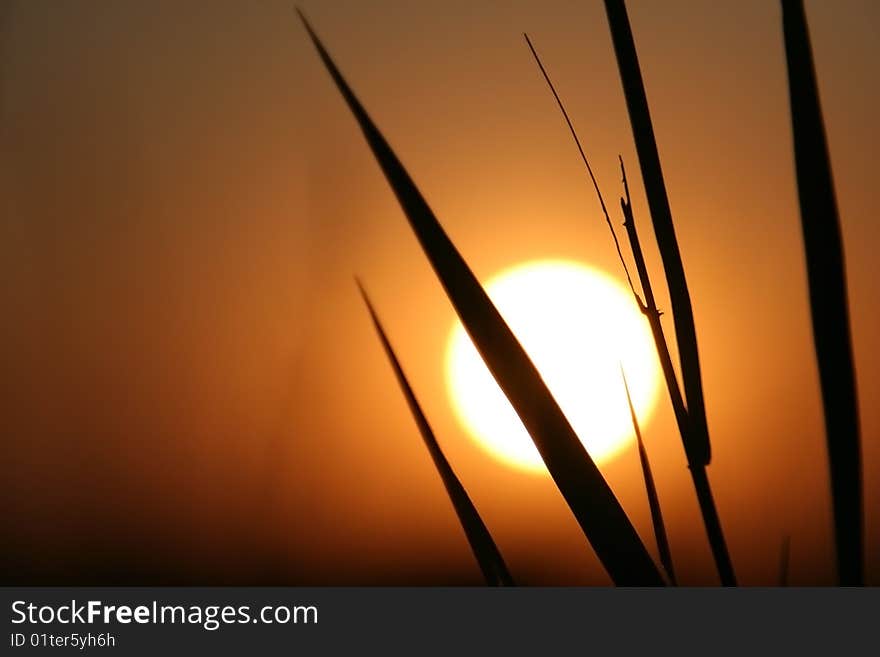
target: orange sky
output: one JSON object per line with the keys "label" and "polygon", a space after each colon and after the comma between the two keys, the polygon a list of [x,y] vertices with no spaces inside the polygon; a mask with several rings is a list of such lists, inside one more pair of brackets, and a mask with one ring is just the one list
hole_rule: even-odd
{"label": "orange sky", "polygon": [[[287,2],[205,4],[96,2],[76,5],[37,0],[6,3],[0,10],[0,165],[4,394],[6,461],[1,505],[10,538],[3,547],[10,573],[76,580],[313,583],[480,583],[479,573],[358,298],[352,275],[362,275],[444,448],[520,582],[542,584],[609,582],[551,481],[500,467],[461,433],[443,390],[442,361],[453,312],[369,151]],[[794,179],[780,13],[777,3],[756,0],[731,6],[707,2],[628,2],[696,318],[714,460],[708,471],[739,578],[743,584],[774,584],[782,536],[792,535],[791,580],[805,585],[833,582],[825,452]],[[662,281],[602,2],[435,2],[304,0],[303,9],[472,267],[483,279],[523,259],[574,258],[621,276],[612,244],[570,138],[520,35],[528,30],[568,107],[607,199],[619,194],[617,153],[627,161],[641,235],[655,280]],[[880,298],[876,291],[876,174],[880,10],[874,1],[807,4],[845,242],[863,434],[869,556],[880,553],[880,356]],[[713,567],[666,398],[645,431],[680,582],[715,583]],[[603,470],[653,553],[649,516],[635,452],[630,450]],[[868,562],[868,581],[880,584],[880,561]]]}

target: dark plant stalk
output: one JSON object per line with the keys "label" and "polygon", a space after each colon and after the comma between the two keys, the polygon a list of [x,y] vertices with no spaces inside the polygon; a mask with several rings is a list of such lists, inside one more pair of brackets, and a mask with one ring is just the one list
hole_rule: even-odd
{"label": "dark plant stalk", "polygon": [[622,158],[619,158],[626,198],[620,198],[621,207],[624,217],[624,226],[629,238],[640,281],[645,298],[644,303],[635,288],[615,231],[599,187],[579,138],[568,115],[567,111],[528,35],[524,34],[527,43],[561,111],[591,180],[613,239],[617,253],[636,303],[644,315],[648,318],[678,425],[682,434],[688,433],[687,412],[678,383],[660,320],[661,314],[657,307],[634,222],[632,213],[627,179]]}
{"label": "dark plant stalk", "polygon": [[513,586],[514,582],[500,552],[489,531],[460,481],[443,453],[410,385],[374,308],[360,281],[356,280],[358,287],[369,312],[376,331],[402,391],[434,464],[441,478],[461,524],[474,555],[489,586]]}
{"label": "dark plant stalk", "polygon": [[617,585],[664,585],[663,578],[622,507],[573,430],[533,364],[442,227],[413,181],[344,79],[309,24],[300,12],[301,18],[323,62],[353,114],[407,217],[408,221],[463,324],[478,351],[530,434],[550,473],[604,567]]}
{"label": "dark plant stalk", "polygon": [[[693,432],[660,320],[661,314],[656,304],[632,214],[627,181],[622,159],[620,160],[626,199],[621,198],[621,206],[625,218],[624,225],[627,231],[645,298],[644,303],[636,291],[596,179],[579,139],[562,101],[528,36],[524,35],[528,45],[562,113],[592,182],[614,241],[617,252],[636,303],[648,319],[681,436],[683,441],[703,518],[722,581],[731,584],[735,583],[719,519],[703,463],[691,465],[689,447],[700,443],[699,439],[692,436]],[[723,574],[725,561],[729,567],[729,575]]]}
{"label": "dark plant stalk", "polygon": [[[622,158],[620,160],[627,200],[621,199],[621,204],[633,247],[637,254],[636,261],[648,303],[643,302],[636,290],[599,186],[576,131],[565,107],[529,36],[524,33],[525,40],[565,120],[594,188],[611,235],[620,261],[635,301],[642,312],[648,317],[663,368],[676,416],[682,431],[687,429],[687,416],[659,320],[660,314],[656,306],[632,219],[628,188]],[[625,375],[621,365],[621,372],[636,436],[657,545],[661,560],[671,583],[676,583],[667,537],[655,485],[635,412],[633,407]]]}
{"label": "dark plant stalk", "polygon": [[[685,444],[692,431],[690,416],[684,403],[660,319],[661,313],[657,307],[634,220],[625,169],[620,157],[623,186],[625,191],[625,198],[619,199],[624,217],[624,226],[627,232],[645,298],[642,310],[649,322],[679,430]],[[724,539],[719,517],[706,472],[706,465],[689,463],[688,467],[691,474],[704,523],[722,583],[726,585],[735,585],[735,579]]]}
{"label": "dark plant stalk", "polygon": [[627,179],[622,157],[619,158],[625,195],[619,199],[624,220],[623,224],[629,240],[645,301],[641,306],[641,310],[648,320],[650,326],[677,423],[681,434],[689,436],[691,430],[688,415],[676,375],[660,318],[662,314],[657,306],[633,216]]}
{"label": "dark plant stalk", "polygon": [[622,158],[619,158],[626,198],[620,199],[624,220],[624,227],[627,232],[645,299],[644,303],[636,290],[598,184],[580,141],[561,99],[556,89],[527,34],[523,35],[561,111],[591,180],[613,239],[617,253],[636,303],[644,315],[648,318],[678,425],[682,434],[688,433],[687,412],[678,383],[660,320],[661,314],[657,307],[634,222],[632,212],[628,184]]}
{"label": "dark plant stalk", "polygon": [[800,0],[782,0],[782,8],[796,170],[806,262],[813,333],[823,401],[833,509],[838,577],[842,585],[863,585],[863,529],[860,439],[857,395],[850,334],[844,254],[831,168],[813,61],[812,51],[803,4]]}
{"label": "dark plant stalk", "polygon": [[670,354],[659,318],[661,314],[656,304],[632,214],[627,180],[622,158],[619,158],[626,198],[619,199],[624,217],[624,225],[629,238],[645,299],[644,303],[636,290],[598,184],[580,141],[561,99],[556,89],[527,34],[523,35],[551,91],[564,118],[591,180],[613,239],[617,253],[636,303],[642,312],[648,318],[678,424],[682,434],[688,433],[687,413],[672,363]]}
{"label": "dark plant stalk", "polygon": [[630,118],[652,220],[669,288],[676,336],[679,346],[684,394],[694,430],[686,447],[691,463],[709,464],[711,455],[706,424],[696,334],[690,297],[675,233],[651,119],[630,25],[623,0],[605,0],[605,4]]}
{"label": "dark plant stalk", "polygon": [[638,447],[640,461],[647,494],[655,537],[661,562],[672,585],[677,584],[667,535],[656,487],[645,446],[643,441],[637,416],[632,401],[625,373],[621,363],[621,374]]}
{"label": "dark plant stalk", "polygon": [[699,359],[692,307],[674,228],[645,91],[629,21],[623,0],[605,0],[605,6],[633,132],[654,229],[667,280],[679,353],[685,402],[687,406],[688,429],[681,435],[710,544],[722,584],[729,587],[737,583],[705,469],[711,458],[711,454],[702,388]]}

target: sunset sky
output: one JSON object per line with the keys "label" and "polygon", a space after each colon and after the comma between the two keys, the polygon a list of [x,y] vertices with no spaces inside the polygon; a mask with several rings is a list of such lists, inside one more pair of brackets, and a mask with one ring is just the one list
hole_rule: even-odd
{"label": "sunset sky", "polygon": [[[2,561],[5,580],[38,583],[480,584],[479,570],[378,343],[352,277],[362,277],[445,452],[483,516],[518,582],[540,585],[611,583],[550,478],[506,467],[478,447],[456,420],[446,389],[443,361],[455,314],[352,118],[287,1],[212,3],[8,0],[0,4],[0,239],[4,444]],[[835,582],[824,428],[811,330],[793,158],[780,7],[770,0],[733,3],[631,0],[628,5],[695,314],[713,455],[708,471],[740,584],[776,584],[783,536],[791,536],[791,583],[828,584]],[[636,217],[661,309],[669,307],[604,9],[600,0],[493,1],[303,0],[300,5],[471,267],[482,280],[529,259],[577,260],[625,282],[605,221],[565,125],[521,35],[527,30],[566,103],[617,224],[618,154],[626,161]],[[878,203],[880,4],[871,0],[806,3],[844,238],[863,441],[867,582],[880,585],[880,295],[877,291]],[[666,392],[644,430],[681,584],[718,583]],[[637,453],[631,448],[601,467],[653,556],[656,552]]]}

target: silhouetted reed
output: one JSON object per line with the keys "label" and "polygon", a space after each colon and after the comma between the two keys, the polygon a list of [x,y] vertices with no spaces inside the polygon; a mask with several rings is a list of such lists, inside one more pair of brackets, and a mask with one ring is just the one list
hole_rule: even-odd
{"label": "silhouetted reed", "polygon": [[[664,579],[613,493],[570,426],[539,373],[432,212],[413,181],[350,88],[301,12],[297,10],[326,68],[354,116],[438,278],[476,348],[530,434],[553,479],[613,581],[619,585],[663,585]],[[828,447],[838,573],[842,585],[863,584],[863,527],[858,407],[850,335],[843,250],[831,170],[808,33],[802,0],[781,0],[797,179],[806,259],[813,331],[821,386]],[[636,290],[598,184],[568,114],[527,34],[525,39],[562,112],[596,192],[634,299],[649,322],[721,584],[737,584],[706,471],[711,455],[693,310],[674,226],[634,40],[623,0],[604,1],[654,231],[670,296],[682,381],[676,375],[634,220],[625,168],[620,158],[624,195],[619,201],[644,301]],[[513,584],[501,555],[433,435],[365,292],[360,288],[384,348],[488,583]],[[676,579],[656,488],[625,376],[622,372],[661,562],[672,584]],[[789,578],[790,538],[785,536],[780,555],[779,585],[786,586]]]}
{"label": "silhouetted reed", "polygon": [[[678,382],[660,320],[661,313],[656,304],[632,214],[628,185],[622,159],[620,161],[626,198],[621,198],[621,206],[624,216],[624,225],[629,238],[641,285],[645,298],[644,303],[635,288],[600,189],[579,138],[559,95],[528,36],[524,35],[527,43],[564,117],[594,187],[628,282],[637,305],[648,320],[683,443],[709,538],[715,553],[719,552],[729,565],[726,547],[705,470],[705,464],[700,461],[692,463],[690,458],[695,454],[693,446],[704,443],[694,433]],[[735,580],[725,578],[723,566],[718,565],[722,581],[728,584],[735,584]]]}
{"label": "silhouetted reed", "polygon": [[346,82],[304,16],[299,14],[323,62],[358,123],[378,163],[382,169],[426,255],[464,326],[489,369],[513,406],[533,440],[551,475],[601,562],[617,585],[664,585],[664,580],[619,502],[573,430],[533,364],[469,267],[443,229],[409,175]]}
{"label": "silhouetted reed", "polygon": [[[636,237],[634,249],[638,249],[637,263],[642,280],[647,282],[645,289],[650,301],[647,307],[636,290],[633,282],[599,186],[580,140],[566,109],[528,34],[524,33],[525,40],[542,74],[550,89],[565,120],[594,188],[611,235],[620,261],[635,301],[642,312],[650,319],[657,320],[650,322],[659,354],[665,353],[668,367],[664,364],[664,372],[678,419],[684,418],[684,422],[680,421],[680,426],[686,426],[686,414],[659,321],[660,314],[656,309],[652,292]],[[632,404],[625,376],[621,368],[625,389],[639,448],[640,459],[643,471],[656,539],[662,563],[671,582],[676,583],[668,543],[657,494],[637,420]],[[627,191],[627,200],[620,199],[625,215],[632,224],[628,188],[624,171],[623,176],[624,186]],[[650,312],[649,308],[653,308],[655,312]]]}
{"label": "silhouetted reed", "polygon": [[380,340],[433,462],[441,478],[470,545],[488,585],[493,586],[513,586],[514,582],[500,552],[489,531],[460,481],[446,458],[410,385],[374,308],[359,279],[357,284]]}
{"label": "silhouetted reed", "polygon": [[593,185],[610,232],[620,261],[635,301],[641,311],[648,319],[679,429],[683,436],[689,432],[686,410],[660,320],[661,313],[657,307],[634,222],[631,207],[628,184],[622,158],[619,157],[622,175],[622,180],[626,197],[619,199],[624,218],[624,226],[628,235],[642,289],[645,296],[644,303],[636,290],[601,192],[577,133],[573,126],[566,109],[528,35],[524,34],[528,46],[563,115]]}
{"label": "silhouetted reed", "polygon": [[632,401],[625,373],[621,364],[621,374],[638,448],[639,457],[646,489],[655,537],[661,562],[671,583],[677,584],[669,544],[662,512],[647,453],[643,440],[637,416]]}
{"label": "silhouetted reed", "polygon": [[844,255],[835,194],[806,18],[801,0],[782,0],[783,28],[788,75],[795,162],[806,262],[813,333],[822,394],[829,461],[838,577],[842,585],[863,585],[863,526],[860,441],[857,395],[850,334]]}
{"label": "silhouetted reed", "polygon": [[711,456],[710,444],[706,419],[696,335],[691,301],[675,233],[647,100],[629,20],[623,0],[605,0],[606,10],[651,216],[668,286],[679,355],[687,414],[686,429],[681,433],[685,451],[707,534],[722,584],[729,587],[737,583],[706,472]]}

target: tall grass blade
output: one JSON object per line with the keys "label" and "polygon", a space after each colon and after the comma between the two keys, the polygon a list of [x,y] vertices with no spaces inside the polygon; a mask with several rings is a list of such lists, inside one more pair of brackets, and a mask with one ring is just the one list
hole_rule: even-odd
{"label": "tall grass blade", "polygon": [[833,508],[838,575],[841,585],[861,585],[863,581],[863,529],[860,437],[857,396],[850,334],[844,254],[835,194],[807,24],[803,4],[800,0],[782,0],[783,26],[788,74],[795,159],[805,252],[813,333],[823,400]]}
{"label": "tall grass blade", "polygon": [[621,363],[621,374],[638,447],[640,461],[647,494],[655,537],[661,562],[671,583],[676,585],[676,579],[667,535],[657,492],[646,449],[643,441],[637,416],[632,401],[625,373]]}
{"label": "tall grass blade", "polygon": [[627,179],[622,157],[619,157],[626,198],[621,198],[620,202],[624,217],[624,226],[627,231],[645,298],[644,303],[636,290],[600,189],[576,131],[561,99],[530,38],[524,34],[528,46],[562,113],[594,188],[607,224],[611,233],[617,253],[636,303],[644,315],[648,318],[681,435],[686,436],[690,432],[686,410],[660,320],[660,312],[657,307],[634,222],[631,206]]}
{"label": "tall grass blade", "polygon": [[395,375],[435,466],[441,478],[462,526],[468,541],[488,585],[493,586],[513,586],[514,582],[499,550],[477,510],[452,468],[439,445],[425,415],[422,410],[393,349],[372,303],[362,285],[358,279],[358,286],[386,355],[394,371]]}
{"label": "tall grass blade", "polygon": [[[681,434],[688,433],[687,414],[660,322],[660,313],[657,308],[632,216],[627,182],[622,157],[620,161],[626,195],[626,201],[621,197],[621,205],[625,219],[624,224],[629,236],[646,301],[644,303],[636,290],[599,186],[579,138],[562,100],[557,91],[529,36],[524,34],[526,42],[545,80],[553,95],[571,134],[596,193],[623,269],[636,303],[644,315],[648,317]],[[631,399],[625,374],[620,367],[638,445],[641,464],[645,481],[656,541],[661,560],[671,583],[676,583],[672,560],[652,473]]]}
{"label": "tall grass blade", "polygon": [[299,13],[322,60],[357,121],[423,249],[463,324],[489,369],[513,406],[533,440],[551,475],[601,562],[617,585],[664,585],[663,578],[617,499],[579,440],[533,364],[444,230],[406,171],[347,84],[309,24]]}
{"label": "tall grass blade", "polygon": [[624,217],[624,227],[628,236],[645,298],[643,302],[635,287],[624,257],[601,191],[576,131],[564,105],[550,77],[528,35],[523,34],[528,46],[562,113],[594,188],[607,224],[613,239],[617,253],[636,303],[642,312],[648,319],[681,435],[689,435],[687,412],[660,321],[661,313],[657,307],[632,213],[628,184],[622,157],[619,158],[626,197],[620,199],[621,207]]}
{"label": "tall grass blade", "polygon": [[622,157],[619,157],[625,196],[620,198],[621,211],[624,217],[624,228],[627,234],[645,300],[641,308],[648,320],[650,326],[677,423],[686,446],[691,431],[688,414],[674,368],[660,318],[662,313],[658,309],[633,215],[626,173]]}
{"label": "tall grass blade", "polygon": [[[607,225],[625,275],[636,303],[648,320],[660,360],[676,419],[682,436],[689,434],[687,413],[675,373],[672,361],[660,321],[660,315],[654,295],[632,214],[626,172],[623,165],[623,158],[619,157],[624,189],[626,190],[626,199],[620,198],[620,204],[624,218],[623,224],[629,238],[639,277],[645,296],[644,303],[637,292],[622,252],[598,182],[576,131],[563,102],[528,34],[524,34],[526,42],[563,116],[595,190]],[[624,375],[624,387],[627,379]],[[636,432],[640,436],[637,425]]]}
{"label": "tall grass blade", "polygon": [[666,275],[680,360],[684,397],[687,405],[688,431],[681,434],[710,544],[722,585],[736,585],[735,575],[721,527],[705,468],[712,458],[705,412],[696,335],[692,306],[676,237],[645,91],[628,16],[623,0],[605,0],[605,6],[629,114],[654,230]]}
{"label": "tall grass blade", "polygon": [[[646,298],[644,303],[636,290],[598,183],[580,140],[563,102],[528,34],[523,33],[525,40],[561,112],[591,181],[610,232],[620,261],[636,303],[642,312],[648,318],[681,433],[685,436],[688,431],[687,414],[660,322],[660,313],[657,308],[634,223],[630,204],[628,185],[622,159],[620,160],[623,182],[626,192],[626,201],[621,197],[621,205],[625,219],[624,224],[630,239],[639,275]],[[640,460],[643,471],[658,551],[670,582],[676,583],[669,546],[655,485],[635,412],[631,400],[627,381],[621,365],[621,372],[639,449]]]}
{"label": "tall grass blade", "polygon": [[691,302],[673,222],[645,91],[626,8],[623,0],[605,0],[605,5],[628,109],[654,229],[668,284],[676,337],[679,346],[682,377],[686,402],[694,429],[686,446],[689,463],[708,465],[712,457],[706,424],[697,341]]}

